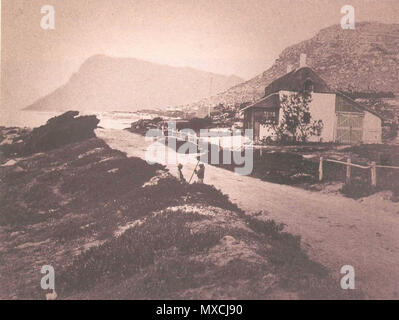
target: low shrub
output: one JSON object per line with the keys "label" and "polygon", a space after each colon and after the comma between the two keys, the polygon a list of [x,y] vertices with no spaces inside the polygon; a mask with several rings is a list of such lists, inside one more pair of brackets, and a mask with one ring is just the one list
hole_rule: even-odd
{"label": "low shrub", "polygon": [[119,237],[111,240],[103,245],[91,249],[76,258],[70,266],[66,268],[58,278],[58,283],[59,291],[63,294],[67,294],[75,291],[84,290],[89,288],[108,278],[119,281],[139,271],[139,270],[153,263],[157,253],[164,251],[172,247],[185,251],[187,247],[186,243],[190,241],[193,247],[204,247],[203,241],[206,242],[205,246],[209,245],[209,240],[201,238],[193,241],[191,231],[185,224],[188,222],[196,221],[203,219],[199,214],[176,211],[178,212],[165,212],[164,214],[148,217],[145,223],[127,231]]}
{"label": "low shrub", "polygon": [[91,228],[83,228],[84,224],[88,224],[88,221],[84,221],[80,220],[71,220],[67,221],[55,226],[52,231],[51,238],[56,240],[60,242],[66,242],[74,240],[85,236],[91,233]]}
{"label": "low shrub", "polygon": [[287,282],[286,285],[288,287],[297,282],[298,278],[308,274],[324,277],[328,276],[328,271],[321,265],[309,259],[306,253],[301,248],[301,240],[300,236],[296,236],[286,232],[283,232],[284,224],[279,224],[272,220],[268,220],[264,221],[253,218],[247,218],[247,224],[252,230],[266,238],[270,246],[267,253],[277,272],[284,275]]}
{"label": "low shrub", "polygon": [[352,183],[348,184],[344,184],[342,188],[339,191],[346,196],[350,198],[357,199],[364,197],[366,197],[374,193],[377,189],[374,187],[370,186],[370,184],[366,184],[359,180],[354,180]]}

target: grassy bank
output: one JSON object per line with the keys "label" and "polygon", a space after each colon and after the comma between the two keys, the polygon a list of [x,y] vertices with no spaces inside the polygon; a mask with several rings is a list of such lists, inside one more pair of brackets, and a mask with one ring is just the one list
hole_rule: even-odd
{"label": "grassy bank", "polygon": [[338,281],[332,278],[324,267],[310,260],[302,249],[299,238],[285,232],[282,225],[248,216],[219,191],[209,185],[181,184],[160,165],[149,165],[139,158],[127,158],[123,153],[111,149],[99,138],[91,138],[61,146],[42,153],[3,159],[0,168],[0,253],[2,261],[0,265],[0,298],[44,298],[45,292],[40,288],[41,266],[52,265],[55,269],[56,290],[60,298],[105,299],[175,299],[236,298],[248,299],[303,298],[347,298],[360,297],[358,292],[347,293],[341,290]]}

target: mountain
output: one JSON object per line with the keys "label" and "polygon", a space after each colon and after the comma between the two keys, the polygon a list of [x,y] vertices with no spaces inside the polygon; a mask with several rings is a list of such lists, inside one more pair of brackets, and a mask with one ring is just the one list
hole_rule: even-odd
{"label": "mountain", "polygon": [[124,110],[133,111],[145,108],[161,108],[192,103],[210,95],[211,82],[213,92],[221,92],[243,81],[237,76],[225,76],[193,69],[188,67],[182,68],[174,67],[152,63],[132,58],[117,58],[100,55],[95,55],[86,60],[82,65],[77,73],[73,74],[69,81],[64,85],[48,95],[38,100],[26,108],[30,110],[53,110],[62,111],[66,110],[93,111],[105,111]]}
{"label": "mountain", "polygon": [[357,91],[389,91],[399,94],[399,24],[386,24],[370,22],[356,23],[356,30],[343,30],[339,24],[321,30],[312,38],[287,48],[280,54],[278,58],[270,68],[256,77],[250,80],[232,87],[224,92],[191,105],[191,107],[202,107],[206,110],[209,105],[214,106],[220,103],[227,105],[257,100],[263,96],[265,87],[273,81],[286,73],[288,64],[298,69],[301,52],[307,55],[307,65],[313,68],[319,76],[323,78],[332,89],[346,91],[350,90]]}

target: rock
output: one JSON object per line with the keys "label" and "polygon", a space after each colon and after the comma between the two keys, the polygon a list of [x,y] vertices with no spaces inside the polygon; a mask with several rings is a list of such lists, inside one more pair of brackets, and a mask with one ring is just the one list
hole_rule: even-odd
{"label": "rock", "polygon": [[18,166],[16,166],[13,168],[13,172],[18,173],[23,172],[26,170],[21,167],[17,165]]}
{"label": "rock", "polygon": [[221,242],[225,244],[226,246],[238,244],[240,242],[236,240],[233,236],[227,235],[225,236],[221,239]]}
{"label": "rock", "polygon": [[12,159],[8,161],[4,164],[2,166],[6,167],[8,166],[12,166],[16,164],[18,162],[13,159]]}
{"label": "rock", "polygon": [[15,143],[4,148],[3,151],[8,156],[14,155],[25,156],[54,149],[68,144],[77,142],[94,137],[95,137],[94,129],[96,129],[99,122],[96,116],[82,116],[78,117],[79,112],[75,111],[69,111],[59,116],[52,118],[43,126],[33,129],[33,131],[22,137],[22,143]]}
{"label": "rock", "polygon": [[52,293],[47,293],[46,296],[46,300],[56,300],[58,296],[55,290],[54,289]]}

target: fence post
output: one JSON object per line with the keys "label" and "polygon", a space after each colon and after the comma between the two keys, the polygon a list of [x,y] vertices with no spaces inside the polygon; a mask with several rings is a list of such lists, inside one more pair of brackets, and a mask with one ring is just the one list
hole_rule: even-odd
{"label": "fence post", "polygon": [[349,158],[347,159],[346,176],[346,184],[350,184],[351,182],[351,159]]}
{"label": "fence post", "polygon": [[201,137],[197,136],[197,153],[200,153],[200,138]]}
{"label": "fence post", "polygon": [[374,187],[378,186],[377,185],[377,173],[376,162],[372,162],[371,165],[371,185]]}
{"label": "fence post", "polygon": [[323,157],[320,157],[319,170],[319,181],[322,181],[323,179]]}

